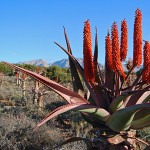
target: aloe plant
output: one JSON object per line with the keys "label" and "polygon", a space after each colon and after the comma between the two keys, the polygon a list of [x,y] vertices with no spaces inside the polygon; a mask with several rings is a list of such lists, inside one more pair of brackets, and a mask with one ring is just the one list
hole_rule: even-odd
{"label": "aloe plant", "polygon": [[[97,29],[96,31],[95,42],[94,57],[92,54],[92,44],[90,23],[89,20],[85,21],[84,26],[83,47],[84,67],[82,67],[72,53],[71,47],[64,27],[64,33],[67,46],[67,50],[56,42],[54,43],[61,48],[68,56],[70,65],[70,70],[72,77],[73,91],[71,91],[61,85],[38,74],[34,72],[29,71],[12,64],[5,62],[5,63],[18,70],[34,78],[38,81],[50,88],[68,102],[68,104],[59,107],[51,112],[42,120],[37,125],[34,130],[35,130],[52,118],[60,114],[70,110],[80,111],[84,119],[93,125],[93,127],[97,127],[106,131],[105,138],[107,144],[104,146],[123,143],[123,147],[127,149],[128,148],[130,149],[135,148],[135,141],[138,140],[135,136],[135,130],[150,126],[150,89],[149,80],[150,74],[147,70],[149,69],[150,63],[150,58],[145,56],[149,55],[150,45],[149,41],[145,42],[146,46],[144,46],[144,65],[143,69],[139,75],[130,84],[126,84],[134,68],[140,66],[142,57],[142,13],[138,8],[135,15],[134,30],[134,42],[133,65],[129,69],[129,71],[126,75],[123,69],[123,62],[126,58],[128,46],[127,40],[128,36],[127,23],[124,19],[122,22],[121,32],[121,44],[120,46],[119,39],[117,23],[115,21],[112,26],[111,35],[108,33],[105,40],[106,44],[105,69],[105,73],[103,74],[99,67],[98,62],[98,42]],[[81,77],[86,85],[86,90],[83,85],[82,86]],[[112,137],[110,137],[111,133],[116,134]],[[67,140],[70,142],[75,140],[76,138],[71,139],[73,140]],[[102,149],[101,145],[99,145],[99,149]],[[133,132],[131,137],[130,132]],[[130,141],[126,139],[130,139]],[[132,141],[134,138],[134,142]],[[63,144],[67,142],[61,143]],[[149,144],[145,142],[147,145]]]}
{"label": "aloe plant", "polygon": [[4,85],[3,84],[4,77],[4,73],[0,72],[0,86]]}
{"label": "aloe plant", "polygon": [[20,84],[20,80],[21,80],[20,76],[20,72],[18,71],[17,70],[15,75],[16,77],[16,83],[18,86],[19,88]]}
{"label": "aloe plant", "polygon": [[[50,91],[46,91],[44,88],[43,84],[42,84],[37,80],[35,78],[34,84],[34,88],[32,89],[33,95],[34,93],[33,100],[33,104],[37,105],[39,108],[39,110],[42,110],[43,106],[43,96],[49,92]],[[40,67],[36,67],[36,68],[35,72],[39,74],[42,74],[43,73]]]}
{"label": "aloe plant", "polygon": [[21,80],[22,82],[22,96],[24,100],[26,97],[26,74],[23,73],[22,76]]}

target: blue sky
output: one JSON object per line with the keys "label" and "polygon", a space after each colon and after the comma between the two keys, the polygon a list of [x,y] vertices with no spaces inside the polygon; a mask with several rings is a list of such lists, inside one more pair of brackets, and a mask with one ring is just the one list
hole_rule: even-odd
{"label": "blue sky", "polygon": [[63,46],[66,47],[65,41],[63,33],[63,26],[65,26],[72,48],[73,53],[75,57],[82,57],[83,43],[83,29],[84,21],[88,19],[90,20],[92,33],[93,47],[94,48],[95,27],[99,28],[98,29],[99,49],[99,62],[104,64],[105,52],[105,37],[109,28],[111,30],[111,26],[114,21],[118,23],[118,29],[120,30],[121,21],[125,18],[127,20],[129,36],[129,46],[128,57],[132,58],[133,42],[133,27],[134,21],[135,11],[138,7],[142,11],[143,17],[143,40],[150,40],[150,0],[134,0],[130,1],[112,0],[45,0],[0,0],[0,60],[7,61],[12,63],[16,63],[22,61],[32,60],[41,58],[49,62],[53,62],[60,59],[67,58],[67,55],[58,47],[54,44],[54,40]]}

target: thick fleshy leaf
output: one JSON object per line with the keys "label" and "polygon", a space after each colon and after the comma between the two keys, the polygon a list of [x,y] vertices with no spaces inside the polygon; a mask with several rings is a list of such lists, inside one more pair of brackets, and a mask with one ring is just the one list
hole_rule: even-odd
{"label": "thick fleshy leaf", "polygon": [[[113,70],[112,63],[112,41],[110,37],[109,30],[105,40],[105,71],[104,69],[105,73],[104,71],[105,75],[104,77],[105,87],[107,87],[111,92],[113,97],[114,95],[114,88],[115,80],[114,82],[115,74]],[[111,100],[112,102],[112,99]]]}
{"label": "thick fleshy leaf", "polygon": [[150,114],[150,108],[144,108],[146,109],[142,109],[136,113],[136,114],[133,121],[135,121],[141,119]]}
{"label": "thick fleshy leaf", "polygon": [[[114,73],[113,70],[109,68],[106,61],[106,58],[105,58],[105,87],[107,87],[113,93],[114,92]],[[106,57],[106,56],[105,56]],[[114,95],[114,94],[113,94]]]}
{"label": "thick fleshy leaf", "polygon": [[[76,67],[70,58],[69,56],[69,61],[70,69],[72,80],[73,88],[74,92],[78,93],[79,94],[83,97],[84,97],[84,91],[80,78],[77,70]],[[68,51],[72,56],[72,52],[71,47],[69,42],[68,37],[66,33],[65,28],[64,29],[64,33],[67,46]]]}
{"label": "thick fleshy leaf", "polygon": [[144,100],[143,102],[150,102],[150,93]]}
{"label": "thick fleshy leaf", "polygon": [[139,104],[135,105],[119,110],[110,116],[107,122],[106,123],[107,126],[113,130],[117,132],[125,130],[128,130],[130,127],[134,118],[135,114],[139,111],[143,109],[148,109],[150,108],[150,104],[148,103],[142,103],[144,104]]}
{"label": "thick fleshy leaf", "polygon": [[84,112],[92,114],[94,116],[100,120],[106,122],[110,116],[110,113],[104,109],[100,108],[98,108],[94,107],[96,108],[91,108],[79,110],[80,112]]}
{"label": "thick fleshy leaf", "polygon": [[95,44],[94,55],[93,59],[94,65],[95,79],[95,83],[96,82],[100,85],[104,85],[104,83],[101,70],[100,70],[98,62],[98,41],[97,28],[96,29]]}
{"label": "thick fleshy leaf", "polygon": [[88,140],[90,139],[79,137],[73,137],[71,138],[66,140],[62,142],[53,148],[51,149],[55,149],[66,144],[73,142],[80,141],[84,141],[87,146],[87,150],[91,150],[92,148],[92,141]]}
{"label": "thick fleshy leaf", "polygon": [[149,114],[145,116],[142,117],[144,118],[138,119],[132,122],[131,127],[131,128],[136,129],[142,129],[142,128],[150,126],[150,111],[149,109]]}
{"label": "thick fleshy leaf", "polygon": [[122,79],[121,81],[122,77],[120,73],[115,73],[115,85],[114,83],[115,87],[115,96],[118,95],[122,94],[121,93],[120,89],[121,87]]}
{"label": "thick fleshy leaf", "polygon": [[98,58],[98,41],[97,28],[96,29],[96,33],[95,40],[95,44],[94,57],[94,62],[97,62]]}
{"label": "thick fleshy leaf", "polygon": [[69,57],[72,61],[80,73],[80,74],[82,77],[88,89],[89,90],[92,97],[96,104],[99,104],[100,102],[100,106],[106,106],[105,103],[106,105],[106,101],[102,99],[98,99],[97,96],[94,91],[93,87],[86,79],[84,75],[84,71],[82,67],[76,59],[64,48],[60,45],[58,43],[54,42],[57,46],[58,46],[67,54],[68,54]]}
{"label": "thick fleshy leaf", "polygon": [[80,102],[84,103],[88,103],[89,102],[78,94],[69,90],[61,85],[45,77],[43,77],[43,76],[31,71],[24,69],[12,64],[5,62],[5,64],[6,64],[24,73],[25,73],[30,76],[34,78],[45,85],[46,86],[50,88],[55,92],[57,93],[70,103],[76,103]]}
{"label": "thick fleshy leaf", "polygon": [[45,123],[49,120],[53,118],[58,115],[71,110],[80,110],[90,108],[91,108],[95,107],[89,104],[81,103],[71,103],[73,104],[69,104],[61,106],[57,108],[48,114],[42,121],[38,123],[34,130],[35,130],[39,127]]}
{"label": "thick fleshy leaf", "polygon": [[136,104],[140,104],[146,102],[147,102],[150,96],[150,90],[146,91],[142,94],[142,96],[137,100]]}
{"label": "thick fleshy leaf", "polygon": [[[124,81],[122,82],[120,90],[122,90],[123,85],[125,84],[127,80],[130,76],[130,74],[131,76],[134,69],[134,66],[132,66],[127,75]],[[127,86],[127,88],[128,88],[128,87]]]}
{"label": "thick fleshy leaf", "polygon": [[123,94],[119,96],[114,99],[112,103],[111,103],[109,108],[110,112],[114,112],[118,110],[126,107],[126,106],[127,101],[130,105],[128,105],[129,107],[132,103],[132,105],[136,104],[140,104],[144,102],[147,102],[149,100],[150,92],[150,91],[142,90],[136,90],[138,91],[133,91],[121,93]]}
{"label": "thick fleshy leaf", "polygon": [[148,63],[142,70],[141,72],[137,77],[131,86],[129,90],[129,91],[134,90],[137,85],[140,81],[144,72],[147,68],[150,63]]}
{"label": "thick fleshy leaf", "polygon": [[97,120],[97,116],[96,118],[93,114],[89,113],[82,113],[81,111],[81,114],[84,120],[86,121],[90,124],[95,128],[106,128],[105,123],[105,122],[98,119]]}
{"label": "thick fleshy leaf", "polygon": [[144,103],[142,102],[147,101],[145,99],[150,95],[150,91],[140,91],[138,92],[137,92],[131,96],[128,100],[126,100],[125,104],[127,107],[132,105]]}
{"label": "thick fleshy leaf", "polygon": [[114,113],[115,112],[120,109],[124,108],[125,107],[123,101],[125,99],[130,95],[128,94],[123,94],[115,98],[112,102],[109,107],[110,112]]}

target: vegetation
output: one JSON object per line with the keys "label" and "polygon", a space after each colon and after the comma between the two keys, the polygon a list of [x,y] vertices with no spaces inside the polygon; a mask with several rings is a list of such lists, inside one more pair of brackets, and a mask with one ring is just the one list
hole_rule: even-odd
{"label": "vegetation", "polygon": [[[79,113],[75,112],[69,112],[63,115],[57,117],[46,123],[48,124],[43,126],[37,131],[33,132],[33,129],[36,125],[49,111],[51,111],[58,106],[59,106],[65,103],[61,99],[61,97],[56,94],[52,91],[49,91],[43,98],[44,105],[42,110],[39,110],[38,105],[33,104],[33,99],[34,93],[32,93],[32,89],[34,86],[34,80],[30,78],[26,78],[26,96],[27,102],[25,106],[22,97],[22,87],[17,85],[15,76],[5,76],[3,80],[3,84],[0,88],[0,149],[5,150],[43,150],[52,149],[53,146],[65,139],[69,138],[73,136],[81,136],[92,137],[92,127],[85,122],[82,118]],[[86,145],[81,141],[66,145],[62,148],[67,149],[71,149],[76,150],[80,149],[84,150],[87,149]],[[83,125],[79,125],[83,123]]]}
{"label": "vegetation", "polygon": [[[48,79],[56,80],[56,78],[58,78],[58,82],[71,82],[71,77],[70,73],[69,68],[61,68],[57,66],[43,67],[38,66],[38,68],[39,69],[40,69],[42,73],[46,74],[46,77],[50,78]],[[37,66],[28,64],[17,64],[17,66],[18,66],[25,69],[32,71],[36,71],[37,67]]]}
{"label": "vegetation", "polygon": [[12,75],[13,72],[11,67],[1,62],[0,63],[0,72],[2,72],[7,75]]}
{"label": "vegetation", "polygon": [[[83,40],[84,68],[81,66],[73,55],[65,29],[64,32],[67,46],[67,50],[55,42],[69,57],[70,69],[72,80],[73,91],[39,74],[6,62],[4,63],[31,77],[40,82],[61,96],[67,102],[56,108],[52,111],[43,119],[38,123],[34,129],[34,132],[38,131],[39,127],[55,117],[65,112],[74,110],[80,112],[83,119],[92,125],[95,137],[91,139],[91,137],[73,137],[61,143],[57,146],[55,148],[68,143],[76,141],[84,141],[87,145],[88,149],[127,149],[140,149],[144,145],[145,150],[150,148],[150,144],[146,141],[138,138],[138,136],[143,134],[147,130],[140,132],[136,132],[139,130],[150,126],[150,88],[149,84],[150,70],[150,42],[145,41],[143,58],[142,57],[142,14],[138,8],[135,13],[134,32],[133,55],[133,61],[126,76],[122,64],[125,59],[127,54],[128,36],[127,24],[126,20],[123,20],[121,26],[121,44],[119,43],[119,39],[117,23],[115,21],[112,26],[111,35],[108,33],[105,40],[106,42],[106,50],[105,71],[103,75],[98,65],[98,46],[97,33],[96,31],[95,42],[94,57],[92,54],[92,44],[90,23],[89,20],[85,21],[83,36]],[[133,70],[141,65],[142,59],[144,60],[142,71],[137,75],[132,76]],[[56,67],[53,67],[51,75],[56,76]],[[86,88],[80,78],[81,77],[86,86]]]}

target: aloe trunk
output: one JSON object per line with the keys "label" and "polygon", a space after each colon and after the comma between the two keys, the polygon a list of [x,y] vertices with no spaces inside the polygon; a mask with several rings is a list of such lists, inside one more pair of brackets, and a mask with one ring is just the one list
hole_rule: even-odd
{"label": "aloe trunk", "polygon": [[37,104],[38,99],[38,95],[39,87],[39,83],[36,79],[34,85],[35,83],[35,86],[33,91],[34,93],[33,100],[33,104],[37,105],[38,103]]}
{"label": "aloe trunk", "polygon": [[24,100],[26,97],[26,79],[22,79],[22,96]]}
{"label": "aloe trunk", "polygon": [[20,72],[17,72],[16,77],[16,83],[19,88],[21,83]]}
{"label": "aloe trunk", "polygon": [[4,77],[4,74],[2,73],[0,73],[0,86],[2,86]]}
{"label": "aloe trunk", "polygon": [[38,96],[38,100],[37,103],[39,107],[39,110],[42,110],[44,106],[43,101],[43,94],[45,93],[39,92]]}

